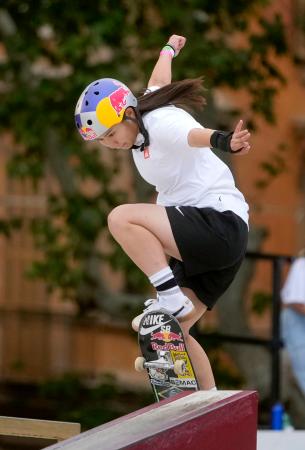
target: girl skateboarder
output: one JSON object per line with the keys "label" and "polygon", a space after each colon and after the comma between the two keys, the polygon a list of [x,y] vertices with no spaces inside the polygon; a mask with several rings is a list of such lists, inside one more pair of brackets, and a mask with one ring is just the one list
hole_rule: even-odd
{"label": "girl skateboarder", "polygon": [[[164,308],[177,317],[183,329],[187,348],[201,389],[216,389],[213,375],[209,361],[203,349],[189,333],[189,329],[208,309],[212,309],[218,299],[231,283],[242,262],[246,251],[248,231],[248,206],[242,194],[236,187],[230,169],[212,152],[213,147],[227,152],[245,154],[250,150],[248,129],[243,129],[242,119],[236,126],[234,132],[229,133],[205,128],[186,111],[202,108],[205,102],[202,92],[202,79],[185,80],[171,83],[171,60],[178,55],[185,43],[185,37],[173,35],[162,49],[149,81],[146,94],[137,99],[127,86],[117,80],[106,78],[94,81],[82,92],[75,111],[76,126],[84,140],[96,140],[110,149],[118,148],[132,152],[135,164],[142,177],[149,183],[155,186],[158,193],[156,204],[127,204],[116,207],[109,215],[108,224],[110,232],[134,263],[145,273],[156,290],[156,297],[146,301],[144,312]],[[133,319],[132,326],[136,331],[143,314]]]}

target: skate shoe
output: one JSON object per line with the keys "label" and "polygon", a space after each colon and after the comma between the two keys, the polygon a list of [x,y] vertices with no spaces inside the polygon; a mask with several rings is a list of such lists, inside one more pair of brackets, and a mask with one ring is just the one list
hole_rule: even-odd
{"label": "skate shoe", "polygon": [[174,316],[181,322],[187,320],[192,314],[194,310],[194,306],[190,299],[185,296],[182,297],[181,300],[174,302],[170,300],[164,299],[158,296],[158,299],[150,299],[145,302],[144,305],[147,306],[140,315],[136,316],[132,321],[132,327],[134,331],[138,331],[140,322],[144,314],[153,311],[161,309],[165,310],[170,314]]}

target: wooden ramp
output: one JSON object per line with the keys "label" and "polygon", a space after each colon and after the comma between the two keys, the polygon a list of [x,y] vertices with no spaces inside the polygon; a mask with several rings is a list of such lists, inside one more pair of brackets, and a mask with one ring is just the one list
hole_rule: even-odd
{"label": "wooden ramp", "polygon": [[136,450],[157,450],[161,449],[178,450],[190,449],[195,450],[256,450],[257,420],[257,410],[258,400],[257,393],[253,391],[200,391],[190,394],[181,394],[169,400],[165,400],[103,425],[69,439],[48,447],[47,450],[113,450],[126,448]]}
{"label": "wooden ramp", "polygon": [[50,445],[57,441],[64,440],[76,435],[79,435],[81,428],[79,423],[61,422],[57,421],[43,420],[14,417],[0,416],[0,449],[14,449],[14,450],[27,448],[36,449],[43,449],[46,445]]}
{"label": "wooden ramp", "polygon": [[81,428],[79,423],[76,423],[53,421],[21,418],[15,417],[0,416],[0,436],[14,436],[19,437],[40,438],[56,440],[63,440],[80,433]]}

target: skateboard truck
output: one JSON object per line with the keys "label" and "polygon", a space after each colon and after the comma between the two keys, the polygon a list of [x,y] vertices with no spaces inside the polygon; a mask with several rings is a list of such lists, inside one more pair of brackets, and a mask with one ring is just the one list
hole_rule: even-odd
{"label": "skateboard truck", "polygon": [[159,351],[158,354],[159,358],[157,360],[146,362],[145,357],[137,357],[135,361],[135,370],[140,372],[141,371],[151,368],[169,370],[174,370],[176,375],[182,375],[185,373],[186,369],[185,361],[180,359],[175,361],[174,364],[170,362],[167,356],[168,352],[164,351]]}

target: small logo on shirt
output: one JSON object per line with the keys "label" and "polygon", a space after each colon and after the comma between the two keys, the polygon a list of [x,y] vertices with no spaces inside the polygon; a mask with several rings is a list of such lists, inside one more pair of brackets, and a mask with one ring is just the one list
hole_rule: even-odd
{"label": "small logo on shirt", "polygon": [[150,156],[149,147],[145,147],[144,152],[144,159],[148,159]]}
{"label": "small logo on shirt", "polygon": [[183,212],[181,211],[179,206],[175,206],[175,207],[180,213],[181,214],[184,216]]}

